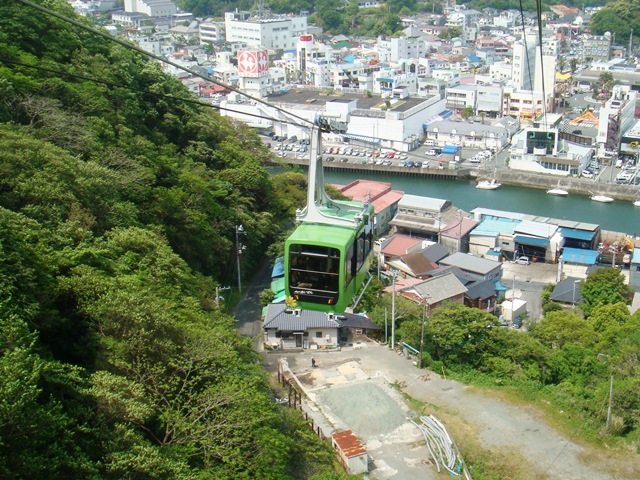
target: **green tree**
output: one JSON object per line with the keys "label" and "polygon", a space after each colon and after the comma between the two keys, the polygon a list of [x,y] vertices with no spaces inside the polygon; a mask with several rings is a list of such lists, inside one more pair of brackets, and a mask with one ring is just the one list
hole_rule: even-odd
{"label": "green tree", "polygon": [[432,312],[427,326],[428,343],[436,358],[457,363],[469,365],[477,365],[491,333],[492,329],[500,325],[497,318],[484,311],[478,309],[466,307],[460,304],[451,304],[437,309]]}
{"label": "green tree", "polygon": [[466,106],[461,112],[460,114],[465,120],[475,115],[475,112],[472,106]]}
{"label": "green tree", "polygon": [[586,317],[589,317],[596,308],[602,305],[608,305],[620,302],[627,303],[630,292],[630,287],[626,285],[625,278],[619,270],[611,268],[605,268],[597,270],[588,276],[586,280],[580,286],[580,291],[583,301],[581,308]]}
{"label": "green tree", "polygon": [[616,35],[616,41],[623,43],[628,42],[632,29],[637,32],[640,27],[640,3],[636,0],[617,0],[607,4],[606,7],[597,12],[591,19],[589,25],[590,30],[595,34],[601,35],[608,31]]}
{"label": "green tree", "polygon": [[533,331],[533,335],[546,345],[552,348],[561,348],[567,343],[576,343],[580,345],[588,345],[593,343],[594,339],[594,331],[592,325],[579,316],[572,312],[562,311],[550,311],[536,325]]}

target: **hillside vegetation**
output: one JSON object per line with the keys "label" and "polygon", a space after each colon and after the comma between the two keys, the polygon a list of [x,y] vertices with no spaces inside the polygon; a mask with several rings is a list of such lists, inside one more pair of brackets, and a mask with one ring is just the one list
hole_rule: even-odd
{"label": "hillside vegetation", "polygon": [[[0,478],[128,478],[303,479],[319,474],[331,479],[333,453],[291,414],[275,405],[259,360],[249,341],[236,333],[232,319],[214,307],[215,285],[233,280],[235,225],[244,224],[248,247],[242,266],[253,268],[289,210],[262,165],[268,154],[253,132],[224,120],[208,108],[195,104],[188,90],[138,54],[17,2],[3,2],[0,7],[0,372]],[[41,3],[73,17],[65,0],[54,0]]]}

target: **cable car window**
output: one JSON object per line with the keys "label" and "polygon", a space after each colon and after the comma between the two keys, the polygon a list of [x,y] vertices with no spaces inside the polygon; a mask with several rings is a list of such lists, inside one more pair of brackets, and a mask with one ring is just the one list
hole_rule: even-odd
{"label": "cable car window", "polygon": [[339,291],[340,261],[340,251],[335,248],[318,246],[300,245],[291,245],[289,257],[290,273],[289,272],[290,287],[293,289],[303,289],[312,291],[335,292]]}

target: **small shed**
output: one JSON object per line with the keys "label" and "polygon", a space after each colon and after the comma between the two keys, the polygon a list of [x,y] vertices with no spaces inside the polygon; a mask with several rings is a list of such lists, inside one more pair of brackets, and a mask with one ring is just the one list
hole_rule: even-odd
{"label": "small shed", "polygon": [[364,473],[368,472],[368,456],[364,447],[351,430],[347,430],[333,434],[332,439],[332,447],[338,452],[340,460],[349,475]]}
{"label": "small shed", "polygon": [[509,300],[505,300],[501,305],[501,309],[504,316],[504,319],[513,323],[515,318],[516,319],[520,318],[527,313],[527,302],[517,298]]}

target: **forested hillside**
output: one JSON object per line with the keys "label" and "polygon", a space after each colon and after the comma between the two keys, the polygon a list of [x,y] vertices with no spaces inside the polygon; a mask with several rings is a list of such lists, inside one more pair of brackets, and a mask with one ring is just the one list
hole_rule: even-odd
{"label": "forested hillside", "polygon": [[[244,224],[248,246],[245,266],[250,269],[275,235],[288,206],[279,198],[263,165],[267,154],[252,131],[231,124],[195,102],[180,83],[164,75],[158,65],[133,52],[17,2],[0,3],[0,478],[74,478],[269,479],[308,478],[330,470],[333,454],[291,415],[275,405],[265,375],[249,341],[235,333],[233,319],[217,310],[213,301],[215,284],[232,279],[235,225]],[[64,0],[40,2],[73,17],[72,10]]]}

